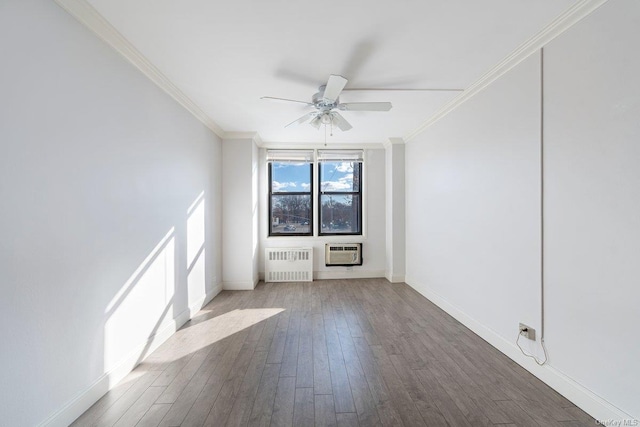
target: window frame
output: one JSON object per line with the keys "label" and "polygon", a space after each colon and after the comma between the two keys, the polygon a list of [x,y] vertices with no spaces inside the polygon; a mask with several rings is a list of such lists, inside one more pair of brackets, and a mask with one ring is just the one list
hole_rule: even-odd
{"label": "window frame", "polygon": [[[322,163],[328,163],[337,162],[340,160],[325,160],[317,159],[315,163],[316,163],[318,169],[317,196],[318,207],[317,211],[318,221],[318,236],[361,236],[364,234],[363,219],[363,210],[364,206],[363,199],[363,173],[364,161],[360,160],[352,160],[351,163],[358,163],[358,191],[322,191]],[[322,225],[322,196],[350,196],[358,196],[358,212],[357,219],[359,227],[357,232],[323,232]]]}
{"label": "window frame", "polygon": [[[314,187],[314,161],[305,162],[309,168],[309,191],[293,192],[273,192],[272,169],[273,163],[288,163],[284,161],[273,160],[275,161],[267,161],[268,171],[268,237],[284,237],[297,236],[314,237],[314,199],[313,195]],[[309,223],[309,231],[305,233],[294,232],[290,233],[274,233],[273,228],[273,196],[308,196],[310,205],[309,210],[310,214]]]}

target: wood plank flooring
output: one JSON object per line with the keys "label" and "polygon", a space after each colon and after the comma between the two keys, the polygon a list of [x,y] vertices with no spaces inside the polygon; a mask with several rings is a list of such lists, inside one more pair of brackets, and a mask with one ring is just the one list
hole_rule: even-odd
{"label": "wood plank flooring", "polygon": [[125,379],[74,422],[73,426],[328,426],[488,426],[492,425],[543,426],[593,426],[593,419],[484,341],[405,284],[392,284],[383,279],[317,281],[310,283],[260,283],[254,291],[223,291],[194,318],[152,354]]}

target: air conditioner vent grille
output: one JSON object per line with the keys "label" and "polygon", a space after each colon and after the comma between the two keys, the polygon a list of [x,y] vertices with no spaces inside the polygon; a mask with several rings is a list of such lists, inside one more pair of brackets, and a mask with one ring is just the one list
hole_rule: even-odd
{"label": "air conditioner vent grille", "polygon": [[325,266],[345,266],[362,265],[362,243],[350,244],[325,244]]}
{"label": "air conditioner vent grille", "polygon": [[359,250],[359,247],[357,246],[330,246],[330,250],[333,251],[355,251]]}

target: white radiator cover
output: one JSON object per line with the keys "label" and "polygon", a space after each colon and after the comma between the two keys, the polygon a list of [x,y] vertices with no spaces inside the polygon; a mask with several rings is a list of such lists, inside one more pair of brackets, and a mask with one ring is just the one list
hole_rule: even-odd
{"label": "white radiator cover", "polygon": [[265,282],[288,282],[313,281],[313,248],[307,247],[302,248],[265,248]]}

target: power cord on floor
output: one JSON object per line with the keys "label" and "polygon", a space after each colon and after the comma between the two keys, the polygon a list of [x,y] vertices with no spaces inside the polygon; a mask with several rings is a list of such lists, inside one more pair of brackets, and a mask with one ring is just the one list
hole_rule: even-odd
{"label": "power cord on floor", "polygon": [[533,359],[540,366],[544,365],[548,360],[548,357],[546,348],[543,337],[541,340],[541,345],[543,349],[545,357],[543,361],[539,361],[538,358],[533,355],[529,354],[526,353],[519,343],[519,340],[523,333],[528,331],[524,330],[523,331],[519,331],[518,336],[516,342],[516,344],[520,350],[524,355]]}

